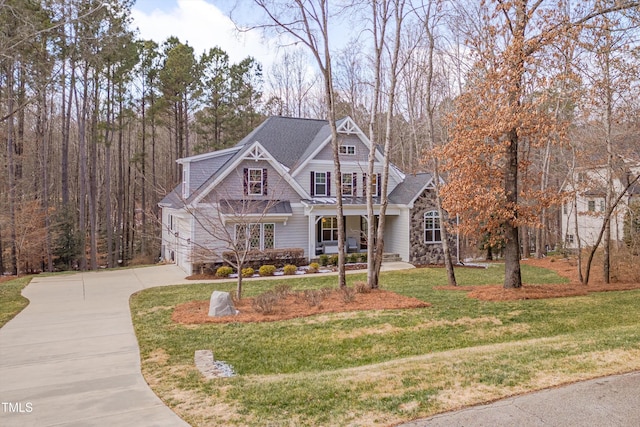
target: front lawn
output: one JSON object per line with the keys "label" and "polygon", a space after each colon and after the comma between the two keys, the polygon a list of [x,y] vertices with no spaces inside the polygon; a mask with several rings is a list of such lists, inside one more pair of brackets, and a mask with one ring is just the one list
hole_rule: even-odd
{"label": "front lawn", "polygon": [[30,303],[25,297],[24,298],[21,294],[22,289],[30,282],[31,278],[29,277],[23,277],[0,282],[0,328],[8,322]]}
{"label": "front lawn", "polygon": [[[639,291],[607,292],[569,298],[499,302],[480,301],[468,297],[465,292],[433,289],[446,284],[445,270],[435,268],[382,273],[382,288],[431,303],[432,307],[416,309],[336,313],[269,323],[248,323],[181,325],[171,322],[172,308],[186,301],[208,299],[214,289],[232,291],[234,283],[196,284],[146,290],[131,297],[132,315],[141,350],[143,373],[155,392],[191,425],[262,425],[357,426],[389,425],[476,403],[586,378],[640,369]],[[193,366],[194,351],[211,348],[217,359],[232,364],[238,377],[206,381]],[[499,265],[485,269],[458,269],[456,273],[461,285],[484,285],[501,283],[503,270]],[[523,265],[524,283],[548,284],[566,281],[547,269]],[[296,290],[335,286],[336,276],[307,276],[285,280]],[[256,295],[280,283],[273,281],[245,282],[245,296]],[[365,277],[360,274],[348,276],[350,284]]]}

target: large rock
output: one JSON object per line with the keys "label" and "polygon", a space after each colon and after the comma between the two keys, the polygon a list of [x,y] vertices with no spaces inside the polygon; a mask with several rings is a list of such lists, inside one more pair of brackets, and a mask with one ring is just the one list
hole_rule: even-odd
{"label": "large rock", "polygon": [[226,316],[231,315],[235,315],[239,313],[235,308],[233,304],[232,298],[228,292],[214,291],[211,296],[210,301],[209,311],[208,315],[212,317]]}

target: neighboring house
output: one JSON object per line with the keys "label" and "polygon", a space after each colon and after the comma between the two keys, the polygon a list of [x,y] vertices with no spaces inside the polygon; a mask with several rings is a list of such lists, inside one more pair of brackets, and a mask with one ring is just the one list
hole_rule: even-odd
{"label": "neighboring house", "polygon": [[[593,246],[596,242],[602,227],[606,210],[605,198],[606,194],[607,170],[605,166],[588,168],[576,168],[573,176],[568,179],[564,186],[564,190],[576,194],[575,199],[568,200],[562,207],[562,230],[565,247],[569,249],[577,249],[578,243],[576,236],[576,211],[577,217],[578,233],[582,247]],[[613,179],[613,195],[614,199],[624,191],[624,195],[612,213],[611,220],[611,241],[616,242],[622,242],[624,238],[624,219],[630,203],[634,200],[640,199],[640,183],[637,182],[625,191],[628,183],[640,173],[640,162],[619,158],[614,168]]]}
{"label": "neighboring house", "polygon": [[[227,236],[248,236],[251,249],[264,250],[283,248],[302,248],[307,259],[317,258],[321,253],[337,253],[336,185],[342,185],[347,245],[349,251],[366,251],[366,173],[370,142],[349,116],[337,122],[340,144],[341,177],[335,177],[330,128],[327,121],[284,117],[270,117],[232,148],[180,159],[183,171],[183,181],[158,204],[162,209],[162,259],[173,261],[188,273],[192,273],[196,264],[220,261],[221,253],[228,250],[229,240],[217,238],[212,229],[224,230]],[[398,254],[402,260],[420,264],[443,263],[440,222],[435,204],[433,179],[430,173],[407,175],[391,164],[389,176],[389,202],[386,213],[385,252]],[[382,155],[377,149],[373,187],[375,209],[379,210]]]}

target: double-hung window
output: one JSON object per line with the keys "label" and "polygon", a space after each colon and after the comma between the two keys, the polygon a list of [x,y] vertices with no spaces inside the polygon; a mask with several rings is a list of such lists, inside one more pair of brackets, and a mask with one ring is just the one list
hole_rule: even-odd
{"label": "double-hung window", "polygon": [[429,211],[424,214],[424,239],[425,243],[436,243],[441,242],[441,232],[440,219],[437,211]]}
{"label": "double-hung window", "polygon": [[264,195],[264,190],[263,169],[253,168],[248,169],[248,195]]}
{"label": "double-hung window", "polygon": [[327,196],[327,172],[315,172],[314,177],[315,180],[314,185],[315,195],[320,196]]}
{"label": "double-hung window", "polygon": [[372,194],[374,197],[379,195],[378,188],[379,183],[378,182],[378,174],[373,174],[371,177],[371,184]]}
{"label": "double-hung window", "polygon": [[355,191],[354,186],[354,174],[352,173],[342,173],[342,195],[345,196],[353,196]]}

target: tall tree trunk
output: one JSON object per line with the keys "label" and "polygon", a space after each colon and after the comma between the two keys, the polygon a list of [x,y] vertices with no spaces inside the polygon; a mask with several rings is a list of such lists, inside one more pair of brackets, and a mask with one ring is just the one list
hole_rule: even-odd
{"label": "tall tree trunk", "polygon": [[13,112],[14,108],[14,65],[11,57],[7,71],[7,81],[6,85],[8,118],[7,119],[7,143],[6,147],[7,153],[7,161],[9,194],[8,195],[10,236],[12,275],[18,275],[18,268],[16,218],[16,176],[14,162],[14,116]]}
{"label": "tall tree trunk", "polygon": [[65,70],[67,61],[63,61],[62,82],[62,106],[63,116],[62,120],[61,157],[61,198],[64,209],[69,209],[69,145],[70,135],[71,113],[72,103],[75,84],[75,61],[72,59],[70,66],[70,70],[69,74],[70,78],[68,100],[65,94],[67,87]]}
{"label": "tall tree trunk", "polygon": [[97,239],[98,235],[97,218],[97,159],[98,155],[97,144],[99,98],[97,73],[94,79],[93,108],[91,118],[91,132],[90,130],[91,139],[89,147],[89,213],[90,235],[90,270],[97,270]]}
{"label": "tall tree trunk", "polygon": [[[16,177],[16,184],[22,180],[23,176],[23,161],[24,145],[25,123],[25,108],[19,107],[16,113],[17,117],[17,128],[14,146],[15,151],[14,166]],[[18,68],[18,90],[16,94],[17,105],[21,106],[25,105],[25,100],[26,92],[25,87],[26,83],[24,62],[22,59]]]}
{"label": "tall tree trunk", "polygon": [[107,70],[108,80],[106,83],[107,94],[106,92],[106,118],[104,142],[104,149],[105,153],[104,162],[104,180],[105,184],[104,199],[105,215],[106,241],[106,261],[108,269],[114,267],[113,236],[113,227],[111,195],[111,180],[112,158],[111,160],[114,118],[113,117],[114,108],[113,99],[114,88],[113,77],[113,66],[110,64]]}
{"label": "tall tree trunk", "polygon": [[[387,26],[382,24],[378,29],[378,24],[381,18],[379,12],[379,8],[383,6],[377,2],[372,2],[373,25],[372,29],[375,49],[374,78],[374,88],[371,108],[369,120],[369,138],[371,145],[369,150],[366,187],[367,219],[367,283],[370,288],[374,289],[378,287],[378,280],[376,272],[375,256],[376,252],[375,248],[379,244],[376,240],[377,223],[374,208],[374,197],[378,195],[373,193],[374,166],[376,161],[377,144],[376,119],[379,107],[381,79],[382,49],[384,45],[385,33]],[[378,179],[377,186],[381,185]],[[379,29],[382,34],[378,34]]]}
{"label": "tall tree trunk", "polygon": [[86,124],[88,104],[88,65],[85,61],[83,72],[83,82],[82,105],[80,105],[76,88],[71,88],[75,94],[76,111],[78,124],[78,188],[78,192],[79,220],[78,218],[80,241],[80,262],[79,267],[81,271],[87,270],[86,247],[86,236],[87,232],[86,221],[86,207],[87,187],[86,183],[87,177],[87,160],[86,137]]}
{"label": "tall tree trunk", "polygon": [[517,219],[518,187],[518,141],[517,130],[513,129],[509,134],[509,142],[506,149],[506,156],[507,158],[505,174],[505,188],[506,202],[509,209],[513,211],[512,218],[507,219],[504,224],[505,252],[505,271],[504,288],[520,288],[522,284],[520,265],[520,255],[519,232],[516,223]]}
{"label": "tall tree trunk", "polygon": [[[518,127],[513,127],[508,132],[506,136],[504,187],[506,207],[510,212],[511,217],[505,218],[504,226],[505,252],[505,271],[504,288],[521,288],[522,282],[520,264],[520,248],[518,224],[518,194],[519,190],[518,175],[519,163],[518,156],[519,144]],[[513,38],[510,42],[508,70],[511,74],[508,78],[509,104],[513,112],[519,113],[522,109],[521,100],[523,93],[523,78],[525,71],[525,31],[528,20],[527,1],[515,3],[515,25],[511,30]]]}
{"label": "tall tree trunk", "polygon": [[49,160],[48,153],[49,149],[47,129],[47,115],[46,92],[43,86],[38,94],[37,114],[36,121],[37,136],[39,143],[40,151],[39,156],[41,179],[41,197],[40,201],[41,207],[45,221],[45,248],[46,267],[42,267],[50,272],[53,271],[53,265],[51,245],[50,220],[49,209],[49,192],[48,169]]}
{"label": "tall tree trunk", "polygon": [[146,164],[147,160],[146,155],[146,92],[143,78],[143,84],[141,102],[141,123],[142,127],[141,146],[141,254],[146,257],[147,251],[146,242],[147,238],[146,215],[146,183]]}
{"label": "tall tree trunk", "polygon": [[[444,261],[447,274],[447,278],[449,286],[457,286],[457,284],[449,244],[448,217],[442,207],[440,166],[438,158],[434,154],[433,159],[433,165],[435,196],[437,210],[440,221],[441,237]],[[430,2],[427,12],[425,23],[425,30],[429,41],[426,86],[427,116],[430,145],[431,150],[434,150],[436,146],[435,135],[435,126],[434,109],[437,107],[433,105],[433,55],[435,47],[435,38],[433,32],[432,23],[431,8],[432,4]]]}
{"label": "tall tree trunk", "polygon": [[114,251],[116,259],[115,261],[116,266],[120,266],[120,262],[123,258],[123,230],[124,208],[124,164],[123,139],[124,125],[123,114],[124,116],[122,97],[122,88],[119,84],[118,119],[118,137],[117,155],[118,159],[117,170],[117,185],[116,208],[116,223],[115,228],[117,231],[115,238],[115,246]]}
{"label": "tall tree trunk", "polygon": [[[605,78],[607,83],[606,87],[605,112],[605,136],[607,160],[605,206],[605,211],[609,211],[612,203],[613,193],[613,160],[612,137],[612,121],[613,99],[610,77],[611,73],[608,53],[604,59],[604,68]],[[610,283],[610,256],[611,242],[611,221],[609,220],[604,222],[603,261],[603,279],[606,284]]]}

